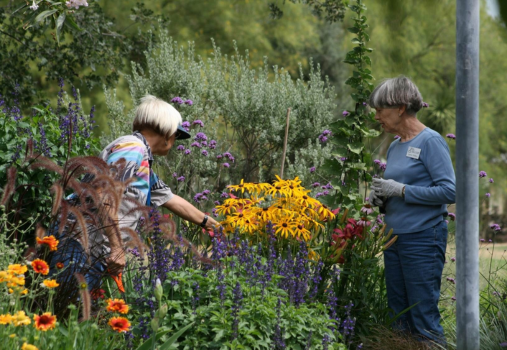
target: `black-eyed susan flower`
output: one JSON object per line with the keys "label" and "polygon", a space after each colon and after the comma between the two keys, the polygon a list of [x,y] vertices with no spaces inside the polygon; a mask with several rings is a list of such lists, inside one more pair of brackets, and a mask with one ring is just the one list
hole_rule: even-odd
{"label": "black-eyed susan flower", "polygon": [[294,235],[294,231],[293,230],[295,225],[294,224],[288,217],[282,217],[284,218],[280,218],[276,223],[275,221],[275,234],[279,234],[282,237],[288,238],[290,234],[293,238]]}

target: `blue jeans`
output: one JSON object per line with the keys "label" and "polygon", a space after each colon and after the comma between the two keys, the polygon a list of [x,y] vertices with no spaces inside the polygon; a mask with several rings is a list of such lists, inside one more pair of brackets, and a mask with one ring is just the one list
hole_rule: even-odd
{"label": "blue jeans", "polygon": [[448,231],[446,222],[442,221],[435,226],[420,232],[398,235],[397,241],[388,249],[384,253],[385,273],[389,308],[393,311],[393,317],[409,307],[414,306],[398,318],[395,323],[395,328],[412,333],[419,336],[423,339],[428,339],[445,344],[443,328],[440,324],[440,315],[438,304],[440,295],[441,279],[444,265]]}
{"label": "blue jeans", "polygon": [[50,262],[50,276],[54,275],[59,270],[56,266],[57,263],[63,263],[65,269],[57,278],[58,283],[78,283],[74,276],[76,272],[83,274],[86,280],[89,291],[100,287],[102,278],[106,270],[106,266],[102,260],[96,259],[90,256],[89,258],[79,241],[72,238],[67,238],[63,243],[62,239],[66,233],[64,233],[57,238],[62,241],[61,242],[57,251],[53,255]]}

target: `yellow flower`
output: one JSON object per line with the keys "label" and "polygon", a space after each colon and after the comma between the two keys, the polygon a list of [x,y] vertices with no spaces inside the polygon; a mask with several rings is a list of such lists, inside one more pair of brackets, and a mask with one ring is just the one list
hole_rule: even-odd
{"label": "yellow flower", "polygon": [[290,210],[284,208],[283,206],[274,204],[276,205],[271,206],[270,209],[273,221],[279,220],[280,218],[288,216],[288,217],[292,217],[293,216],[293,212]]}
{"label": "yellow flower", "polygon": [[25,282],[25,280],[24,276],[19,277],[17,276],[11,276],[11,277],[7,284],[7,287],[11,287],[24,286]]}
{"label": "yellow flower", "polygon": [[273,185],[266,193],[273,196],[279,195],[288,196],[289,194],[282,186],[278,185]]}
{"label": "yellow flower", "polygon": [[220,215],[229,215],[236,211],[236,208],[230,204],[225,203],[222,205],[220,205],[216,207],[216,213]]}
{"label": "yellow flower", "polygon": [[319,201],[305,194],[297,198],[296,197],[296,202],[301,206],[307,208],[314,208],[321,204]]}
{"label": "yellow flower", "polygon": [[258,194],[262,193],[263,192],[268,191],[272,186],[268,183],[253,183],[253,191]]}
{"label": "yellow flower", "polygon": [[28,290],[27,289],[23,289],[18,287],[14,287],[14,289],[10,288],[8,289],[10,290],[8,290],[10,294],[14,293],[15,292],[21,294],[19,295],[24,295],[28,294]]}
{"label": "yellow flower", "polygon": [[306,228],[304,223],[303,222],[299,222],[296,226],[295,224],[294,231],[295,235],[299,238],[302,236],[305,241],[308,241],[311,237],[311,232]]}
{"label": "yellow flower", "polygon": [[19,264],[13,264],[8,266],[8,272],[9,270],[12,274],[19,275],[23,275],[28,270],[27,266]]}
{"label": "yellow flower", "polygon": [[293,230],[294,226],[295,226],[293,222],[290,221],[290,218],[286,217],[284,217],[275,223],[275,234],[279,234],[283,237],[288,238],[289,234],[294,237],[294,232]]}
{"label": "yellow flower", "polygon": [[238,212],[233,214],[226,220],[234,227],[241,227],[245,225],[245,221],[247,220],[251,220],[252,219],[252,215],[250,214],[245,214],[242,212]]}
{"label": "yellow flower", "polygon": [[247,191],[247,188],[250,188],[252,184],[244,184],[244,180],[242,178],[241,181],[239,185],[229,185],[228,188],[232,191],[241,191],[242,195],[246,189]]}
{"label": "yellow flower", "polygon": [[31,322],[30,318],[27,316],[26,315],[24,311],[19,311],[14,315],[12,315],[12,320],[13,324],[17,327],[18,326],[25,325],[29,325]]}
{"label": "yellow flower", "polygon": [[5,315],[0,315],[0,325],[4,325],[9,324],[12,322],[12,316],[9,314],[3,314]]}
{"label": "yellow flower", "polygon": [[10,334],[9,337],[11,338],[15,338],[17,336],[14,332],[13,334]]}
{"label": "yellow flower", "polygon": [[256,221],[255,222],[255,218],[251,217],[245,220],[243,225],[241,227],[249,233],[253,233],[259,229],[259,228]]}
{"label": "yellow flower", "polygon": [[308,258],[311,260],[318,261],[320,257],[318,253],[317,253],[311,249],[309,249],[308,252]]}
{"label": "yellow flower", "polygon": [[38,348],[36,346],[29,344],[25,342],[22,346],[21,349],[22,350],[38,350]]}
{"label": "yellow flower", "polygon": [[327,220],[325,219],[331,220],[335,218],[335,214],[332,213],[328,208],[328,207],[323,204],[321,204],[321,205],[317,210],[319,215],[319,219],[322,220]]}
{"label": "yellow flower", "polygon": [[45,287],[49,288],[49,289],[58,287],[59,285],[56,280],[52,279],[50,280],[44,280],[43,283]]}

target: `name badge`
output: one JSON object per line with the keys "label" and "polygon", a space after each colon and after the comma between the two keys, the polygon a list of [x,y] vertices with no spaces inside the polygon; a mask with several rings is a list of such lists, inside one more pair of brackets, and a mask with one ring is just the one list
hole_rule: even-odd
{"label": "name badge", "polygon": [[421,152],[421,148],[409,147],[406,156],[415,159],[419,159],[420,154]]}

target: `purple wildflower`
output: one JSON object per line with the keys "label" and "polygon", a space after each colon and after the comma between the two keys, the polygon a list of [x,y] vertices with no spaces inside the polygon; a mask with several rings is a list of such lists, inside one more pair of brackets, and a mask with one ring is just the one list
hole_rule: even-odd
{"label": "purple wildflower", "polygon": [[457,216],[453,213],[448,213],[448,215],[452,221],[455,221],[456,217]]}
{"label": "purple wildflower", "polygon": [[314,167],[312,167],[309,169],[310,173],[314,173],[316,170],[316,168]]}
{"label": "purple wildflower", "polygon": [[489,181],[489,183],[494,183],[494,179],[492,178],[490,178]]}
{"label": "purple wildflower", "polygon": [[456,261],[456,258],[455,257],[451,257],[451,261],[454,262]]}
{"label": "purple wildflower", "polygon": [[349,112],[345,110],[345,111],[342,112],[342,114],[345,118],[346,117],[350,115],[350,112]]}
{"label": "purple wildflower", "polygon": [[199,125],[200,127],[204,127],[204,123],[200,120],[196,120],[191,124],[194,125]]}
{"label": "purple wildflower", "polygon": [[377,159],[375,159],[374,162],[376,165],[380,165],[381,163],[381,161]]}
{"label": "purple wildflower", "polygon": [[324,143],[328,141],[328,138],[326,136],[320,135],[318,138],[321,143]]}
{"label": "purple wildflower", "polygon": [[501,231],[501,228],[499,224],[493,224],[489,227],[495,231]]}
{"label": "purple wildflower", "polygon": [[220,159],[223,158],[223,155],[219,154],[216,156],[216,159]]}
{"label": "purple wildflower", "polygon": [[429,106],[429,104],[425,102],[423,102],[422,105],[423,108],[428,108]]}
{"label": "purple wildflower", "polygon": [[186,148],[182,145],[178,145],[177,150],[180,151],[184,151],[185,149]]}
{"label": "purple wildflower", "polygon": [[311,185],[311,186],[315,188],[320,186],[320,183],[318,182],[316,182]]}
{"label": "purple wildflower", "polygon": [[385,171],[387,166],[387,164],[385,163],[381,163],[379,166],[381,171]]}
{"label": "purple wildflower", "polygon": [[200,201],[204,195],[201,193],[197,193],[193,198],[194,201],[198,203],[200,203]]}
{"label": "purple wildflower", "polygon": [[217,144],[217,141],[215,140],[211,140],[209,144],[209,148],[211,149],[215,149]]}
{"label": "purple wildflower", "polygon": [[331,132],[331,131],[326,129],[326,130],[323,131],[322,134],[323,135],[325,136],[333,134]]}
{"label": "purple wildflower", "polygon": [[222,198],[229,198],[229,194],[225,192],[221,192],[223,193],[219,196]]}
{"label": "purple wildflower", "polygon": [[191,150],[190,149],[186,149],[184,153],[186,154],[184,155],[187,155],[191,153]]}
{"label": "purple wildflower", "polygon": [[178,175],[175,171],[172,175],[174,177],[178,177]]}
{"label": "purple wildflower", "polygon": [[195,136],[195,140],[198,141],[206,141],[208,139],[206,135],[202,132],[198,132]]}
{"label": "purple wildflower", "polygon": [[479,178],[482,178],[487,177],[487,173],[484,171],[480,171],[479,174]]}
{"label": "purple wildflower", "polygon": [[190,129],[190,122],[186,121],[185,121],[182,123],[182,127],[188,132]]}
{"label": "purple wildflower", "polygon": [[173,97],[175,98],[171,99],[171,102],[174,103],[180,104],[180,105],[184,103],[182,98],[180,97]]}
{"label": "purple wildflower", "polygon": [[185,181],[185,177],[183,176],[181,176],[177,178],[178,183],[179,182],[181,182]]}
{"label": "purple wildflower", "polygon": [[206,150],[202,150],[201,153],[202,155],[207,156],[208,156],[208,151]]}
{"label": "purple wildflower", "polygon": [[373,209],[370,207],[364,207],[366,206],[362,207],[360,211],[366,214],[367,215],[371,214],[372,212],[373,214]]}
{"label": "purple wildflower", "polygon": [[490,193],[486,193],[485,196],[488,198],[490,198],[491,194]]}
{"label": "purple wildflower", "polygon": [[190,106],[194,105],[193,104],[193,101],[189,99],[188,99],[184,101],[184,103]]}
{"label": "purple wildflower", "polygon": [[454,134],[450,133],[445,135],[447,136],[445,137],[452,139],[454,139],[455,141],[456,137]]}
{"label": "purple wildflower", "polygon": [[226,163],[221,164],[226,168],[229,168],[230,166],[230,164],[226,162]]}
{"label": "purple wildflower", "polygon": [[201,148],[201,146],[199,142],[193,142],[191,145],[191,147],[194,147]]}

